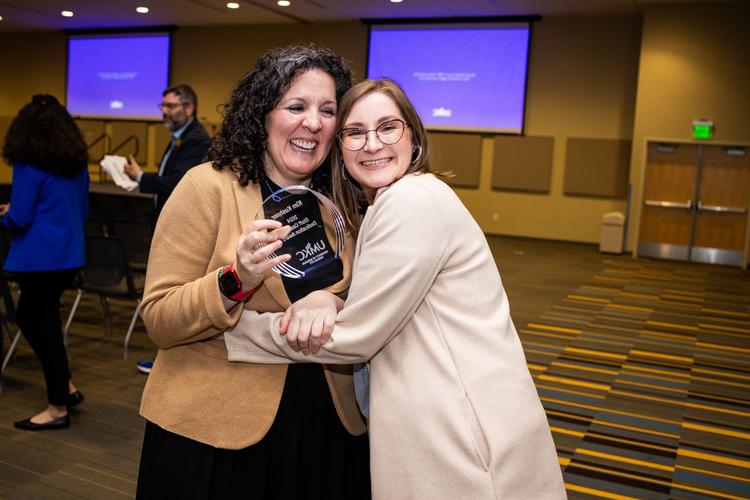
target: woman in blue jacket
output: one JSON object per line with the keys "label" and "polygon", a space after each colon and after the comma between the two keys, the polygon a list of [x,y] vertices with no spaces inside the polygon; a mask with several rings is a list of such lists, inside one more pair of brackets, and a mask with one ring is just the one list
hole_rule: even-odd
{"label": "woman in blue jacket", "polygon": [[84,265],[84,223],[88,209],[88,157],[85,142],[72,117],[56,98],[50,95],[35,95],[30,103],[23,107],[10,125],[3,148],[3,157],[14,169],[10,204],[0,206],[0,223],[11,235],[11,247],[3,269],[14,274],[21,291],[17,309],[17,320],[22,332],[42,365],[47,389],[48,407],[36,415],[15,423],[16,428],[28,430],[58,429],[68,427],[70,423],[67,408],[81,402],[84,398],[72,383],[59,315],[60,296],[72,283],[77,273]]}

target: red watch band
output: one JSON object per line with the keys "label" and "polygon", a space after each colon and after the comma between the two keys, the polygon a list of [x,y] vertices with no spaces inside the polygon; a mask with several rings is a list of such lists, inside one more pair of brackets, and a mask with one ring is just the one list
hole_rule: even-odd
{"label": "red watch band", "polygon": [[[232,264],[220,268],[218,277],[222,293],[230,299],[239,302],[243,302],[249,300],[253,295],[262,285],[262,283],[247,292],[242,292],[242,283]],[[236,292],[229,294],[221,285],[223,276],[231,276],[236,284]]]}

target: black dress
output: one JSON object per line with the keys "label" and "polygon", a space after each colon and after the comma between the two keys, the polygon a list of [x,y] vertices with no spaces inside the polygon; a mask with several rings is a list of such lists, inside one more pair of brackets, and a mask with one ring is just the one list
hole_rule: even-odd
{"label": "black dress", "polygon": [[[218,449],[162,429],[151,422],[147,422],[140,465],[137,492],[138,499],[226,499],[353,500],[370,498],[369,450],[367,435],[353,436],[348,433],[338,417],[322,367],[318,364],[290,364],[278,411],[270,430],[258,443],[241,450]],[[300,279],[281,278],[292,302],[313,290],[320,289],[341,280],[343,268],[339,259]],[[308,194],[300,196],[310,210],[306,215],[317,220],[322,228],[322,220],[317,202]],[[261,186],[264,199],[277,189],[272,183]]]}

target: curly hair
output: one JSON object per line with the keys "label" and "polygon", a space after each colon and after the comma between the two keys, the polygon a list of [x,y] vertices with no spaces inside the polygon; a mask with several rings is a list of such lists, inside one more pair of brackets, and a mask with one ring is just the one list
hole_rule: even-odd
{"label": "curly hair", "polygon": [[[240,185],[245,186],[250,182],[259,183],[266,178],[263,161],[268,136],[265,124],[266,115],[274,109],[283,95],[301,74],[310,70],[320,70],[329,74],[334,80],[337,100],[351,87],[352,76],[349,67],[341,57],[329,49],[311,44],[290,46],[270,50],[258,59],[255,65],[241,80],[224,106],[222,128],[215,137],[207,156],[217,170],[228,168],[239,176]],[[314,172],[312,181],[318,190],[331,193],[330,157]]]}
{"label": "curly hair", "polygon": [[82,135],[72,117],[53,95],[40,94],[33,96],[32,101],[24,106],[13,120],[5,137],[2,155],[8,164],[23,163],[31,165],[38,169],[62,176],[70,178],[87,168],[88,160],[88,150]]}

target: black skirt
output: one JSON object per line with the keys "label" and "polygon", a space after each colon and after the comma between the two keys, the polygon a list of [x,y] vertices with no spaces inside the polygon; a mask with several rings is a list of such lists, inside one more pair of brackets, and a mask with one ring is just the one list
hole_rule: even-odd
{"label": "black skirt", "polygon": [[369,452],[367,434],[355,437],[349,434],[339,420],[321,365],[313,364],[290,365],[277,415],[268,433],[256,444],[240,450],[219,449],[167,431],[150,422],[146,424],[137,488],[137,499],[256,499],[323,500],[342,499],[353,500],[370,498]]}

